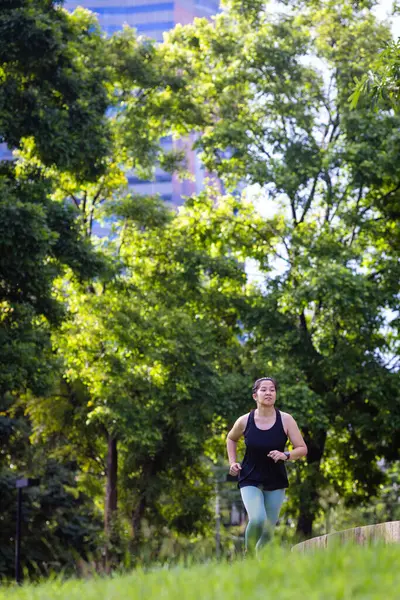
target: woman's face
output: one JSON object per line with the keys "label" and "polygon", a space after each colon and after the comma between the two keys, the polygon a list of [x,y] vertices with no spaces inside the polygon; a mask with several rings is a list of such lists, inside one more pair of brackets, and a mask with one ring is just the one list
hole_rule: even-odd
{"label": "woman's face", "polygon": [[257,403],[262,406],[274,406],[276,399],[276,390],[275,386],[273,382],[269,380],[261,382],[261,383],[257,391],[253,396]]}

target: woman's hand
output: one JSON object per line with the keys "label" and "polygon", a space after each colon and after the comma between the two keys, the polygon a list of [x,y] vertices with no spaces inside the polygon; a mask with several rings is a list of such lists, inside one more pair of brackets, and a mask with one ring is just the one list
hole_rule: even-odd
{"label": "woman's hand", "polygon": [[267,456],[273,459],[275,463],[280,460],[286,461],[287,460],[287,456],[282,452],[275,450],[273,451],[271,451]]}
{"label": "woman's hand", "polygon": [[233,476],[237,476],[239,473],[241,469],[241,467],[240,463],[236,462],[235,462],[230,465],[229,474]]}

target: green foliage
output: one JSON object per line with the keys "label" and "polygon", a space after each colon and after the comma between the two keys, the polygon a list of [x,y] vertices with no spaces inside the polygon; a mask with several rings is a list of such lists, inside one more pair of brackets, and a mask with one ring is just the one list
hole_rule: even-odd
{"label": "green foliage", "polygon": [[3,6],[0,21],[0,139],[13,148],[20,147],[22,139],[33,136],[38,154],[45,163],[78,173],[81,177],[95,178],[102,170],[102,160],[107,152],[109,137],[105,112],[107,108],[107,97],[104,60],[99,52],[102,41],[100,30],[92,16],[82,10],[71,17],[59,8],[58,3],[45,0],[16,0]]}
{"label": "green foliage", "polygon": [[398,113],[399,103],[399,46],[398,42],[391,41],[382,46],[381,51],[370,67],[369,71],[356,81],[357,85],[350,99],[352,108],[356,108],[360,103],[364,104],[372,102],[377,108],[394,108]]}
{"label": "green foliage", "polygon": [[76,572],[79,559],[89,559],[90,555],[96,551],[101,523],[101,515],[88,495],[79,490],[76,483],[77,465],[71,461],[62,463],[48,458],[38,449],[34,449],[29,443],[29,429],[21,411],[14,411],[12,418],[1,417],[0,423],[1,445],[0,481],[2,492],[0,502],[1,515],[0,552],[0,573],[2,578],[12,579],[14,575],[16,512],[16,495],[15,482],[21,471],[27,475],[41,478],[41,487],[29,488],[23,492],[22,521],[21,566],[28,575],[35,578],[63,570],[71,574]]}
{"label": "green foliage", "polygon": [[24,411],[24,393],[46,395],[60,376],[60,363],[51,348],[51,335],[65,318],[63,298],[55,298],[54,281],[68,269],[79,281],[99,275],[106,265],[83,234],[76,212],[67,199],[56,200],[51,197],[54,187],[48,172],[57,168],[79,179],[94,179],[104,170],[103,164],[110,140],[108,122],[104,119],[108,101],[104,66],[101,51],[103,41],[92,17],[82,11],[71,17],[52,2],[32,1],[3,2],[0,20],[0,139],[12,147],[30,149],[31,161],[26,163],[11,161],[0,166],[0,445],[1,451],[0,468],[4,491],[1,496],[2,509],[1,574],[10,577],[13,572],[13,550],[15,523],[15,478],[29,473],[42,475],[48,488],[27,496],[24,516],[29,522],[25,530],[32,538],[23,542],[24,565],[32,572],[65,568],[72,569],[78,556],[94,549],[93,540],[97,536],[98,524],[93,503],[77,489],[74,479],[76,467],[67,462],[52,463],[28,440],[32,429]]}
{"label": "green foliage", "polygon": [[[365,105],[351,112],[348,102],[354,80],[372,65],[380,49],[390,38],[389,30],[361,7],[344,1],[307,4],[300,15],[296,7],[282,15],[266,10],[258,12],[233,8],[218,16],[212,25],[204,21],[173,31],[165,46],[166,59],[192,76],[187,94],[202,106],[202,122],[191,124],[203,131],[198,143],[205,164],[232,186],[243,180],[259,186],[259,197],[270,215],[261,226],[254,226],[252,240],[247,242],[247,256],[256,259],[263,282],[262,290],[252,292],[253,309],[243,321],[249,333],[247,368],[249,373],[274,373],[283,380],[281,404],[296,416],[304,432],[309,449],[307,469],[297,466],[302,483],[294,488],[292,511],[299,516],[298,531],[310,536],[313,517],[318,513],[318,496],[324,485],[332,482],[349,503],[362,501],[377,491],[385,476],[377,465],[378,458],[398,459],[396,449],[399,422],[397,357],[398,351],[398,324],[394,311],[398,311],[399,264],[397,247],[399,170],[398,165],[398,115],[378,112]],[[242,227],[249,231],[252,223],[240,214]],[[259,27],[252,27],[255,13]],[[326,69],[323,77],[318,65]]]}
{"label": "green foliage", "polygon": [[[226,410],[224,396],[224,377],[233,371],[239,347],[237,317],[246,302],[243,292],[244,274],[242,266],[224,253],[229,246],[230,226],[223,235],[214,235],[215,225],[231,212],[236,201],[229,199],[216,209],[212,198],[205,195],[198,201],[194,201],[173,217],[161,203],[126,197],[115,210],[115,238],[107,245],[111,256],[118,256],[122,269],[121,274],[104,286],[95,284],[92,292],[64,279],[59,292],[67,292],[70,317],[54,341],[57,352],[66,364],[65,378],[70,387],[81,381],[87,393],[74,408],[69,401],[61,408],[57,397],[29,402],[29,413],[44,436],[63,432],[72,436],[72,429],[65,432],[64,421],[73,410],[74,426],[81,428],[82,436],[109,433],[119,440],[121,498],[126,514],[139,514],[133,519],[136,529],[144,517],[148,520],[151,531],[166,526],[181,532],[203,531],[208,528],[207,514],[210,491],[207,481],[209,474],[201,462],[203,447],[215,415]],[[59,425],[52,431],[53,416],[48,423],[45,415],[60,409]],[[174,481],[174,490],[170,490],[169,481]],[[83,465],[88,456],[80,457]]]}
{"label": "green foliage", "polygon": [[79,226],[76,221],[76,214],[66,203],[58,204],[49,200],[50,184],[39,173],[29,170],[16,174],[12,165],[3,164],[0,180],[1,195],[0,206],[0,265],[1,281],[0,285],[1,309],[0,331],[1,357],[0,394],[11,393],[30,387],[40,394],[49,383],[50,370],[56,365],[50,355],[49,334],[50,324],[59,324],[63,315],[63,306],[54,298],[52,287],[55,278],[61,275],[68,264],[80,278],[91,276],[99,272],[102,262],[93,252],[88,242],[81,239]]}
{"label": "green foliage", "polygon": [[[15,148],[28,143],[43,162],[75,173],[76,177],[92,178],[101,172],[108,134],[104,115],[108,104],[104,78],[95,57],[102,42],[99,30],[86,12],[70,17],[52,2],[16,1],[7,3],[0,17],[0,108],[0,139]],[[51,200],[51,180],[37,167],[37,159],[27,165],[17,166],[12,162],[1,166],[0,182],[1,196],[0,206],[1,238],[0,246],[1,316],[0,332],[1,344],[1,394],[17,392],[30,387],[40,394],[49,383],[49,372],[55,366],[50,357],[49,326],[59,323],[63,316],[63,306],[53,298],[52,283],[68,265],[80,278],[93,276],[100,271],[101,262],[88,243],[82,239],[75,213],[67,202],[56,203]]]}

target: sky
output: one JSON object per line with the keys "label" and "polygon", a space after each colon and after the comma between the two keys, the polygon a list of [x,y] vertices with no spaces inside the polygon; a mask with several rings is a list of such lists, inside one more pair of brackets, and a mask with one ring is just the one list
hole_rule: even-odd
{"label": "sky", "polygon": [[[377,6],[373,10],[374,14],[381,19],[385,19],[388,16],[390,16],[390,12],[392,8],[393,4],[393,0],[381,0]],[[400,37],[400,15],[395,17],[391,17],[392,23],[392,29],[393,35],[396,39]]]}

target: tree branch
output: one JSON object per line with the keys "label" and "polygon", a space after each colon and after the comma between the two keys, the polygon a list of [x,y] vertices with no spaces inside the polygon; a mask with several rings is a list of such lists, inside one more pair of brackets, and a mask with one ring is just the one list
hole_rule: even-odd
{"label": "tree branch", "polygon": [[100,185],[98,192],[95,195],[92,202],[92,206],[94,207],[101,194],[103,190],[103,185]]}
{"label": "tree branch", "polygon": [[[358,198],[357,199],[355,211],[357,213],[362,198],[363,190],[363,185],[361,184],[359,188]],[[351,246],[355,238],[357,227],[359,223],[356,222],[353,229],[349,243],[349,247]],[[369,210],[369,207],[363,211],[362,212],[359,216],[362,217],[363,214]]]}
{"label": "tree branch", "polygon": [[390,191],[384,195],[377,199],[375,199],[375,202],[381,202],[387,200],[389,197],[400,189],[400,182],[397,186]]}
{"label": "tree branch", "polygon": [[75,205],[80,212],[81,212],[80,204],[78,200],[74,195],[69,193],[65,190],[62,190],[71,197]]}
{"label": "tree branch", "polygon": [[83,200],[82,209],[83,215],[84,213],[85,223],[87,220],[86,213],[87,195],[87,191],[85,191],[83,195]]}
{"label": "tree branch", "polygon": [[305,222],[304,221],[305,217],[307,213],[310,208],[315,194],[316,186],[318,182],[320,172],[320,170],[316,176],[315,176],[311,191],[303,210],[299,223]]}
{"label": "tree branch", "polygon": [[295,226],[299,225],[298,224],[296,211],[295,202],[294,198],[288,197],[290,198],[290,202],[292,214],[293,221]]}

